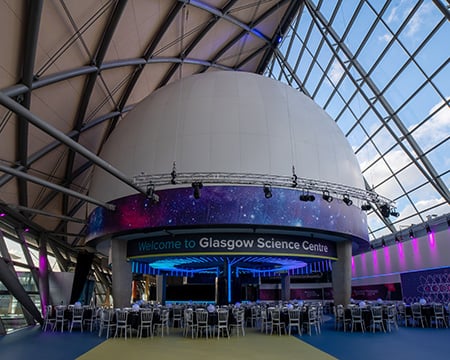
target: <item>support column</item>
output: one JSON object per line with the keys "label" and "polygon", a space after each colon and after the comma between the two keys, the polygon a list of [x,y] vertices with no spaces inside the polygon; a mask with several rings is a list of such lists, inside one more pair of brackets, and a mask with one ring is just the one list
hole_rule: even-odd
{"label": "support column", "polygon": [[43,314],[46,315],[46,306],[52,303],[51,302],[49,296],[49,280],[48,276],[49,272],[49,266],[47,254],[47,237],[45,234],[41,234],[39,241],[39,289],[41,304],[41,309]]}
{"label": "support column", "polygon": [[127,241],[118,238],[111,240],[112,274],[112,288],[113,306],[117,308],[129,307],[131,302],[132,273],[131,268],[131,264],[127,262],[126,256],[127,252]]}
{"label": "support column", "polygon": [[332,274],[333,296],[335,305],[340,304],[345,306],[349,304],[351,295],[351,267],[352,249],[352,245],[351,241],[346,241],[342,242],[336,242],[338,260],[332,264]]}
{"label": "support column", "polygon": [[219,271],[218,276],[216,280],[216,303],[219,305],[225,305],[231,303],[231,291],[228,290],[231,285],[231,274],[229,261],[226,257],[224,260],[222,272]]}
{"label": "support column", "polygon": [[156,300],[163,305],[165,305],[166,299],[166,275],[164,274],[162,275],[157,275],[156,278]]}
{"label": "support column", "polygon": [[286,301],[290,300],[290,277],[288,274],[285,274],[281,275],[281,299],[282,301]]}

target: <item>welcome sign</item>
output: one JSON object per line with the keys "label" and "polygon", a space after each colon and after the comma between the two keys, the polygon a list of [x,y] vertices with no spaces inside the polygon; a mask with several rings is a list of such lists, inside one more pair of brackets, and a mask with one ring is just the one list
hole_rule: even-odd
{"label": "welcome sign", "polygon": [[325,240],[313,238],[308,238],[276,235],[232,234],[217,234],[197,235],[159,237],[138,239],[128,241],[127,256],[130,258],[160,256],[212,255],[256,255],[300,257],[316,257],[336,260],[337,257],[335,243]]}

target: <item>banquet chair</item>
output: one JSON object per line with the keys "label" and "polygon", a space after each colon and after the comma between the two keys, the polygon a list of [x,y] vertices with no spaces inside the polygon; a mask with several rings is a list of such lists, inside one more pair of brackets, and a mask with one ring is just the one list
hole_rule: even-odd
{"label": "banquet chair", "polygon": [[314,327],[317,335],[321,333],[320,323],[317,312],[317,308],[312,306],[310,307],[309,307],[307,312],[308,314],[308,318],[305,324],[308,333],[311,337],[312,329],[312,327]]}
{"label": "banquet chair", "polygon": [[409,322],[412,320],[412,316],[411,314],[407,314],[406,307],[405,303],[399,303],[397,307],[397,319],[399,323],[403,323],[405,327],[407,327]]}
{"label": "banquet chair", "polygon": [[116,325],[114,321],[114,311],[111,309],[103,309],[100,316],[99,331],[99,336],[100,338],[104,330],[106,330],[106,339],[108,339],[111,332],[111,331],[115,329]]}
{"label": "banquet chair", "polygon": [[412,315],[413,323],[414,328],[416,325],[416,323],[420,323],[423,329],[425,326],[425,321],[426,321],[422,313],[421,309],[421,305],[418,303],[413,303],[411,306]]}
{"label": "banquet chair", "polygon": [[197,325],[194,321],[194,314],[192,309],[185,309],[184,312],[184,319],[183,336],[185,336],[185,337],[189,335],[189,331],[191,332],[191,336],[193,339],[195,334],[196,336],[197,331]]}
{"label": "banquet chair", "polygon": [[383,308],[380,306],[374,306],[371,308],[371,312],[372,318],[371,323],[372,331],[375,332],[377,328],[378,328],[384,332],[386,332],[384,325],[383,318]]}
{"label": "banquet chair", "polygon": [[234,310],[234,321],[229,325],[230,327],[231,332],[232,332],[234,328],[236,331],[236,335],[239,336],[240,331],[244,337],[245,335],[245,309],[241,308],[240,308],[236,310]]}
{"label": "banquet chair", "polygon": [[295,308],[293,309],[289,309],[288,312],[288,316],[289,320],[288,325],[288,332],[290,336],[291,334],[291,329],[296,326],[299,335],[302,335],[300,319],[301,313],[299,308]]}
{"label": "banquet chair", "polygon": [[126,341],[127,337],[127,333],[129,333],[130,337],[132,337],[131,330],[131,326],[128,322],[128,311],[124,310],[118,310],[116,313],[116,329],[114,337],[116,337],[124,335]]}
{"label": "banquet chair", "polygon": [[285,324],[281,320],[281,314],[280,309],[271,309],[270,314],[272,322],[271,334],[271,336],[275,330],[280,336],[282,330],[286,333]]}
{"label": "banquet chair", "polygon": [[207,339],[209,335],[208,312],[206,310],[198,310],[196,311],[197,331],[197,337],[201,336],[203,332],[205,335]]}
{"label": "banquet chair", "polygon": [[177,306],[173,308],[173,310],[172,327],[175,328],[176,326],[176,325],[181,328],[183,327],[183,308],[179,306]]}
{"label": "banquet chair", "polygon": [[261,310],[261,320],[260,331],[265,333],[268,334],[270,328],[271,330],[272,328],[272,319],[270,315],[269,310],[265,308],[264,308],[262,309]]}
{"label": "banquet chair", "polygon": [[351,308],[351,332],[353,332],[355,328],[359,325],[359,328],[360,326],[362,332],[365,332],[365,324],[364,320],[362,316],[362,310],[359,306],[355,306]]}
{"label": "banquet chair", "polygon": [[251,309],[250,322],[250,326],[256,328],[258,327],[259,323],[261,320],[261,310],[259,306],[252,306]]}
{"label": "banquet chair", "polygon": [[74,307],[72,310],[72,316],[70,324],[70,332],[72,332],[74,326],[78,326],[79,327],[81,332],[83,332],[83,317],[84,309],[81,307]]}
{"label": "banquet chair", "polygon": [[85,311],[83,315],[83,324],[87,329],[88,327],[91,333],[97,326],[98,325],[101,308],[98,308],[92,307],[90,308],[85,308]]}
{"label": "banquet chair", "polygon": [[225,332],[228,338],[230,337],[228,320],[229,314],[229,313],[228,309],[219,309],[217,313],[218,314],[217,333],[217,338],[219,339],[221,335],[225,336]]}
{"label": "banquet chair", "polygon": [[437,329],[441,326],[446,328],[448,327],[446,322],[445,315],[444,306],[440,303],[437,303],[433,304],[433,315],[431,316],[431,320],[432,324],[434,322]]}
{"label": "banquet chair", "polygon": [[155,334],[159,332],[160,332],[161,337],[164,337],[164,332],[166,332],[168,336],[169,334],[169,310],[165,309],[163,309],[160,313],[159,321],[155,322],[153,330]]}
{"label": "banquet chair", "polygon": [[153,311],[150,309],[140,310],[140,323],[138,327],[138,334],[139,338],[142,338],[142,335],[144,328],[148,337],[149,333],[152,338],[153,336]]}
{"label": "banquet chair", "polygon": [[68,327],[68,319],[65,318],[65,312],[66,308],[62,306],[57,306],[55,311],[56,311],[54,327],[53,326],[53,331],[57,330],[59,324],[61,331],[62,333],[66,324],[67,324]]}
{"label": "banquet chair", "polygon": [[53,313],[53,309],[52,305],[47,305],[46,308],[44,319],[44,321],[42,325],[42,331],[46,331],[49,326],[51,330],[52,329],[53,329],[56,319]]}
{"label": "banquet chair", "polygon": [[393,325],[398,331],[397,314],[397,309],[395,305],[389,305],[387,309],[386,326],[388,331],[391,332],[391,325]]}
{"label": "banquet chair", "polygon": [[347,328],[347,326],[351,321],[351,319],[345,317],[345,310],[343,306],[344,305],[338,305],[333,308],[334,309],[335,323],[335,330],[339,330],[341,323],[344,331],[345,332]]}

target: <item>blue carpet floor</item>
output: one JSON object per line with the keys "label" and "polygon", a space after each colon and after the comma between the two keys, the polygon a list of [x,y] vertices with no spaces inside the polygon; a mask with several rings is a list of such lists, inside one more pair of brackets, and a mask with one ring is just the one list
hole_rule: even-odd
{"label": "blue carpet floor", "polygon": [[321,335],[317,335],[313,332],[311,336],[303,334],[299,339],[339,359],[344,360],[378,360],[382,359],[433,360],[446,360],[450,359],[450,329],[420,328],[402,327],[389,333],[378,332],[374,333],[370,332],[352,332],[335,331],[333,321],[329,321],[324,324]]}

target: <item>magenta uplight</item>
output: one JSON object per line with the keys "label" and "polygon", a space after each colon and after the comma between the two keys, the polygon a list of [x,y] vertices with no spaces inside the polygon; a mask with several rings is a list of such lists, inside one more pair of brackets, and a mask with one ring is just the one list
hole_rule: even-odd
{"label": "magenta uplight", "polygon": [[390,249],[389,247],[384,247],[383,250],[384,255],[385,267],[387,272],[391,272],[392,270],[391,266]]}
{"label": "magenta uplight", "polygon": [[6,213],[0,213],[0,217],[2,217],[6,216]]}
{"label": "magenta uplight", "polygon": [[436,244],[435,241],[435,234],[433,232],[429,232],[431,233],[428,233],[428,238],[429,244],[431,248],[434,248]]}

